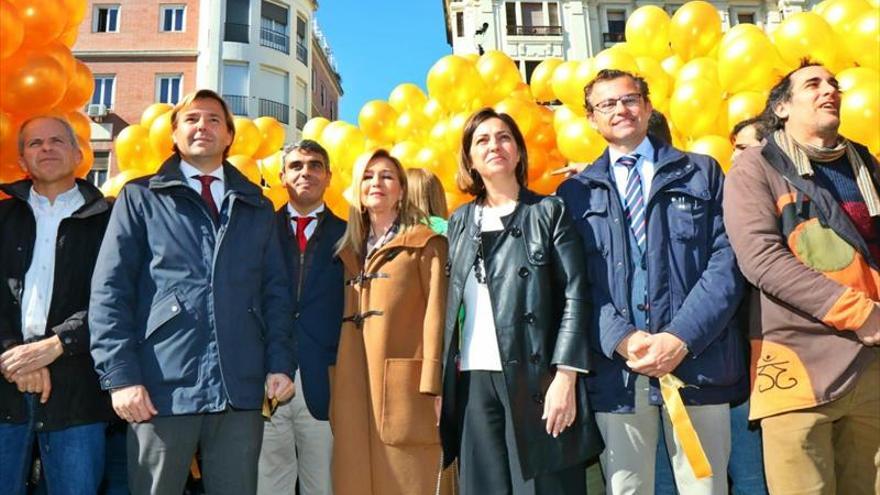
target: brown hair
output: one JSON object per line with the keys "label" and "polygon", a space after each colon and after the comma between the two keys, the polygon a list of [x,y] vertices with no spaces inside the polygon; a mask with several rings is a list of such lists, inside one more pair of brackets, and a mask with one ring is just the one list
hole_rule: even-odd
{"label": "brown hair", "polygon": [[458,171],[456,175],[456,184],[460,190],[473,196],[480,200],[484,199],[486,192],[486,188],[482,178],[477,171],[473,169],[473,164],[470,154],[474,134],[480,124],[495,117],[505,123],[510,130],[518,149],[520,157],[515,170],[515,176],[520,187],[525,188],[527,184],[527,174],[528,160],[525,140],[514,119],[507,114],[498,112],[488,107],[480,110],[469,117],[465,124],[463,134]]}
{"label": "brown hair", "polygon": [[629,72],[615,69],[603,69],[598,72],[595,78],[588,83],[584,89],[584,104],[588,115],[592,115],[594,110],[592,105],[589,100],[594,87],[597,83],[614,80],[620,78],[630,78],[636,85],[642,98],[646,103],[650,103],[649,94],[649,88],[645,79],[639,76]]}
{"label": "brown hair", "polygon": [[410,194],[409,193],[410,201],[423,212],[430,216],[436,216],[444,218],[448,218],[448,207],[446,202],[445,191],[440,181],[435,174],[426,169],[418,168],[409,168],[406,172]]}
{"label": "brown hair", "polygon": [[[171,112],[171,120],[172,130],[176,130],[178,114],[183,111],[193,103],[196,99],[212,99],[218,102],[224,113],[227,128],[234,142],[235,129],[233,116],[227,104],[219,94],[209,89],[200,89],[188,94],[175,105]],[[223,151],[223,158],[226,159],[232,143]],[[173,143],[173,151],[179,155],[179,150],[176,143]]]}
{"label": "brown hair", "polygon": [[764,110],[760,116],[765,131],[769,133],[784,128],[787,118],[782,118],[776,115],[775,110],[778,105],[790,101],[792,96],[792,78],[793,74],[806,67],[819,66],[823,65],[808,58],[803,58],[800,62],[799,66],[786,74],[770,89]]}

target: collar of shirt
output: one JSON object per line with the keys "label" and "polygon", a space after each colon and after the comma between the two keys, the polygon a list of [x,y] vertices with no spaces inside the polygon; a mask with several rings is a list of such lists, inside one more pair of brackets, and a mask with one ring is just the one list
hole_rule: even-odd
{"label": "collar of shirt", "polygon": [[32,185],[28,197],[28,202],[35,213],[58,212],[65,212],[65,217],[71,214],[84,204],[85,200],[76,183],[72,188],[60,194],[56,197],[54,202],[50,202],[48,198],[37,192]]}
{"label": "collar of shirt", "polygon": [[194,166],[182,160],[180,162],[180,169],[187,181],[187,183],[196,193],[201,194],[201,184],[199,180],[193,177],[203,175],[209,175],[219,179],[211,182],[210,188],[213,199],[218,208],[222,210],[222,204],[225,191],[225,177],[222,165],[218,167],[209,174],[205,174]]}
{"label": "collar of shirt", "polygon": [[288,213],[291,221],[295,223],[294,219],[303,216],[309,216],[317,218],[318,214],[325,212],[325,204],[321,203],[318,207],[304,215],[298,212],[292,205],[288,203],[287,206]]}
{"label": "collar of shirt", "polygon": [[626,195],[626,187],[629,171],[627,167],[617,163],[617,159],[625,155],[639,154],[639,158],[635,166],[640,175],[643,193],[647,200],[651,188],[655,169],[654,164],[655,151],[650,139],[646,136],[640,144],[631,153],[623,153],[609,148],[609,160],[611,164],[611,171],[619,194],[622,200]]}

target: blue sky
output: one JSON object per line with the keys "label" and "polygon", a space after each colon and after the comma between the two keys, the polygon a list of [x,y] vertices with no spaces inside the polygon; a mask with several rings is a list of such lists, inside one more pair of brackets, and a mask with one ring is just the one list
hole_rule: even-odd
{"label": "blue sky", "polygon": [[340,103],[340,119],[356,125],[358,112],[365,102],[375,99],[387,100],[389,93],[400,83],[413,82],[426,91],[425,80],[428,70],[441,57],[452,52],[446,41],[442,0],[320,0],[317,14],[318,22],[332,48],[342,80],[344,95]]}

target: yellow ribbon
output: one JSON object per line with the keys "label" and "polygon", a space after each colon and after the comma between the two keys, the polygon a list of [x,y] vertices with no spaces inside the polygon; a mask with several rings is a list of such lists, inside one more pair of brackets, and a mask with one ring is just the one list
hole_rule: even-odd
{"label": "yellow ribbon", "polygon": [[667,374],[659,378],[663,400],[672,424],[674,433],[680,444],[697,479],[712,477],[712,469],[698,436],[688,415],[680,394],[680,390],[686,384],[672,374]]}

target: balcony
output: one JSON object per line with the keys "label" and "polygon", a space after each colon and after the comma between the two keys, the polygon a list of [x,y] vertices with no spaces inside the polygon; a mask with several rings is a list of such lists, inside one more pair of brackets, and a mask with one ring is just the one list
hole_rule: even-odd
{"label": "balcony", "polygon": [[603,43],[616,43],[625,42],[625,32],[621,31],[619,32],[606,32],[602,33]]}
{"label": "balcony", "polygon": [[514,25],[507,25],[507,36],[562,36],[562,26],[536,26]]}
{"label": "balcony", "polygon": [[226,22],[224,32],[224,41],[245,43],[249,43],[249,24],[242,24]]}
{"label": "balcony", "polygon": [[289,38],[285,33],[269,29],[264,27],[265,28],[261,28],[260,37],[260,45],[277,50],[285,54],[289,54]]}
{"label": "balcony", "polygon": [[308,66],[308,50],[305,44],[297,40],[296,47],[296,56],[299,61]]}
{"label": "balcony", "polygon": [[224,94],[223,98],[229,107],[230,111],[233,115],[248,116],[248,96]]}
{"label": "balcony", "polygon": [[267,116],[272,117],[282,123],[287,124],[289,123],[289,105],[271,100],[260,98],[259,101],[259,116]]}
{"label": "balcony", "polygon": [[303,112],[297,109],[296,114],[296,129],[302,130],[307,122],[309,117]]}

